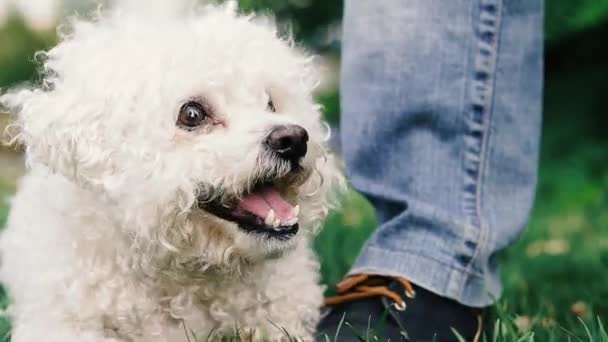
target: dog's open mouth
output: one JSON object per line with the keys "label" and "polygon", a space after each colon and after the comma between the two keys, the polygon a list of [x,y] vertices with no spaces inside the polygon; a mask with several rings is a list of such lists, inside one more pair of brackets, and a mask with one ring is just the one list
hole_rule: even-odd
{"label": "dog's open mouth", "polygon": [[199,207],[204,210],[212,214],[221,218],[238,224],[239,228],[249,233],[253,233],[261,235],[268,238],[273,238],[281,240],[286,240],[295,236],[299,229],[298,222],[299,205],[292,206],[287,200],[279,187],[272,183],[263,183],[254,187],[252,191],[243,195],[240,199],[234,199],[234,204],[230,205],[216,200],[199,200]]}

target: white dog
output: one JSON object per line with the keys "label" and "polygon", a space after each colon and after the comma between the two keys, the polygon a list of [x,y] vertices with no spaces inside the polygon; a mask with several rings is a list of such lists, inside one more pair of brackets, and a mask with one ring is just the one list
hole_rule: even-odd
{"label": "white dog", "polygon": [[13,141],[25,146],[28,169],[13,202],[7,229],[0,240],[2,256],[1,280],[7,287],[12,300],[13,342],[130,341],[195,341],[193,336],[234,335],[236,329],[250,340],[283,340],[287,334],[311,341],[322,301],[317,261],[310,248],[311,238],[323,221],[343,181],[335,162],[324,146],[328,134],[310,92],[317,82],[312,59],[294,48],[290,40],[278,38],[273,24],[267,19],[235,15],[234,5],[194,8],[175,4],[160,6],[136,1],[96,15],[92,20],[74,19],[56,47],[40,56],[43,61],[40,85],[11,91],[0,97],[0,102],[16,115]]}

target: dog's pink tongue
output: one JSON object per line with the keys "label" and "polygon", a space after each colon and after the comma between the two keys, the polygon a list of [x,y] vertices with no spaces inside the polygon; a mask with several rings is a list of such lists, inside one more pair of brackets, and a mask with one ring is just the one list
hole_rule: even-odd
{"label": "dog's pink tongue", "polygon": [[250,194],[240,201],[239,206],[245,210],[259,217],[264,220],[271,209],[275,212],[275,218],[278,218],[282,223],[291,220],[294,216],[294,209],[289,203],[282,198],[278,191],[273,188],[269,187]]}

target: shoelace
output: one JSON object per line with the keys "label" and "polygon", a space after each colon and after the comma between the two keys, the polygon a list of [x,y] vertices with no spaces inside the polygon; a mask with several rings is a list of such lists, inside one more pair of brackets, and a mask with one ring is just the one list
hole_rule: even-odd
{"label": "shoelace", "polygon": [[[400,294],[390,289],[386,285],[386,277],[382,277],[365,274],[356,274],[346,278],[337,284],[337,295],[325,299],[325,305],[329,306],[338,305],[360,299],[380,296],[388,298],[393,302],[396,309],[400,311],[404,311],[406,307],[406,303]],[[397,281],[405,288],[405,295],[409,298],[415,298],[416,294],[411,283],[407,279],[400,277],[390,277],[390,279]]]}
{"label": "shoelace", "polygon": [[[364,274],[356,274],[347,277],[336,285],[337,289],[337,295],[325,298],[325,306],[331,306],[338,305],[354,301],[360,299],[374,297],[384,297],[391,300],[396,310],[405,311],[406,307],[406,302],[400,294],[390,289],[387,285],[388,281],[393,280],[397,282],[403,286],[405,296],[412,299],[416,297],[416,293],[410,281],[402,277],[389,277]],[[477,330],[474,337],[473,342],[480,341],[483,326],[483,322],[481,315],[477,315]]]}

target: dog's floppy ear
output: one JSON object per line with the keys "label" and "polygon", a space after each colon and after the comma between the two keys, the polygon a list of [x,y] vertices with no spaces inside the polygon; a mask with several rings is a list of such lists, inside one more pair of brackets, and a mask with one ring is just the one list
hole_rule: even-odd
{"label": "dog's floppy ear", "polygon": [[[32,88],[17,88],[4,93],[0,97],[0,108],[11,115],[11,122],[4,133],[4,143],[10,145],[26,149],[28,156],[36,156],[27,162],[49,164],[48,160],[57,155],[50,149],[51,145],[57,146],[51,137],[55,134],[59,134],[59,132],[51,132],[54,126],[52,116],[54,116],[53,109],[44,105],[44,98],[48,96],[43,90]],[[65,138],[58,141],[70,141]],[[61,149],[65,151],[67,148]]]}
{"label": "dog's floppy ear", "polygon": [[97,169],[97,165],[110,158],[101,149],[97,149],[95,140],[100,138],[93,133],[91,126],[83,125],[81,118],[87,115],[71,115],[76,111],[87,112],[86,106],[77,105],[67,97],[54,94],[55,90],[40,88],[23,88],[10,91],[0,95],[0,105],[2,109],[10,113],[13,119],[6,130],[4,142],[16,146],[23,147],[26,151],[26,165],[43,164],[54,172],[61,174],[69,178],[74,178],[77,173],[84,177],[92,177],[90,170]]}

